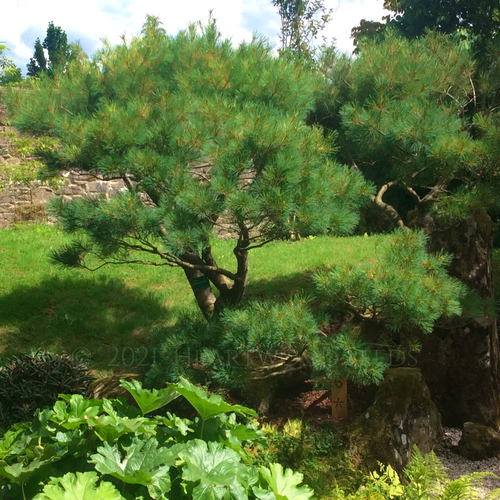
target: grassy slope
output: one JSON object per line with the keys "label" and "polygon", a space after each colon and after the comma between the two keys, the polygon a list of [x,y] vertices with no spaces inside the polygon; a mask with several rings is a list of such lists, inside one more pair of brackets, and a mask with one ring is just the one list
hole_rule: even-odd
{"label": "grassy slope", "polygon": [[[63,351],[84,357],[90,356],[89,364],[97,369],[138,371],[152,359],[154,349],[149,345],[149,331],[156,326],[174,323],[181,309],[195,306],[190,289],[182,270],[134,265],[106,267],[93,273],[87,271],[61,269],[51,264],[48,257],[50,251],[59,247],[69,239],[56,229],[40,226],[30,226],[0,231],[0,357],[40,347],[57,352]],[[286,296],[300,290],[312,290],[310,276],[315,269],[335,263],[356,263],[374,258],[376,238],[339,238],[320,237],[293,243],[277,242],[250,252],[250,275],[247,299]],[[220,266],[232,268],[234,263],[231,242],[216,241],[213,246]]]}

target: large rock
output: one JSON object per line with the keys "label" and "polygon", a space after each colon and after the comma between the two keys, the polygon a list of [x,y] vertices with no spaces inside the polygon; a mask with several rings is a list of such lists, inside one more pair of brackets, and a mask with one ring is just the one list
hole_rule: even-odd
{"label": "large rock", "polygon": [[458,446],[458,453],[469,460],[486,460],[490,458],[496,457],[500,458],[500,433],[487,426],[470,422],[466,422],[463,427],[463,434]]}
{"label": "large rock", "polygon": [[[431,335],[425,335],[422,340],[423,348],[417,358],[417,362],[433,395],[434,400],[440,411],[445,425],[453,427],[460,427],[466,422],[471,421],[497,428],[500,423],[500,356],[496,318],[484,311],[473,319],[464,317],[449,320],[441,326],[437,326]],[[469,218],[450,228],[427,227],[431,239],[430,250],[435,251],[442,249],[454,256],[449,269],[449,273],[464,283],[484,299],[492,301],[493,297],[492,272],[492,225],[491,220],[485,211],[479,210]]]}
{"label": "large rock", "polygon": [[422,453],[427,453],[441,445],[442,437],[441,416],[436,406],[431,399],[430,392],[419,369],[403,367],[388,370],[386,375],[376,394],[374,403],[359,417],[351,424],[349,453],[357,465],[373,470],[378,468],[377,462],[389,464],[400,473],[410,460],[413,447],[415,444]]}

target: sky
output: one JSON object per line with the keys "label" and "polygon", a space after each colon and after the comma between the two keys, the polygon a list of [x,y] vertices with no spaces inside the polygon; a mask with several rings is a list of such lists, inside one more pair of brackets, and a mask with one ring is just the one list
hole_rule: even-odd
{"label": "sky", "polygon": [[[113,44],[119,43],[122,35],[133,36],[139,33],[147,14],[158,16],[169,34],[174,34],[185,28],[190,22],[207,21],[211,9],[223,37],[231,38],[234,44],[251,40],[254,33],[265,35],[278,47],[279,41],[280,22],[277,9],[270,0],[73,0],[0,0],[0,41],[4,42],[10,50],[4,54],[13,59],[24,72],[34,49],[34,44],[37,37],[43,42],[50,20],[65,31],[69,42],[79,41],[85,52],[91,54],[101,46],[102,39],[106,38]],[[383,0],[324,0],[325,7],[333,9],[332,20],[322,34],[329,39],[336,38],[336,48],[342,51],[352,52],[353,47],[349,32],[363,19],[378,21],[387,13],[383,8]]]}

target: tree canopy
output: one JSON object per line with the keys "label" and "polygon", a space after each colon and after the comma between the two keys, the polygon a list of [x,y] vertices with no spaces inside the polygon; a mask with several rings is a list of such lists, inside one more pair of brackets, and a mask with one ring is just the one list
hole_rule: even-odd
{"label": "tree canopy", "polygon": [[281,21],[281,39],[282,45],[281,50],[290,51],[297,57],[308,59],[312,58],[315,52],[313,43],[320,33],[331,19],[332,9],[327,9],[322,0],[273,0],[273,5],[278,8]]}
{"label": "tree canopy", "polygon": [[[473,105],[473,76],[475,65],[469,44],[458,37],[444,37],[431,33],[417,40],[410,41],[389,30],[382,42],[361,42],[361,56],[354,61],[340,57],[325,62],[324,71],[328,88],[311,119],[339,132],[341,159],[359,169],[377,185],[378,193],[372,200],[380,208],[400,227],[406,226],[412,217],[406,214],[412,208],[418,208],[421,213],[431,211],[440,217],[455,220],[467,217],[473,209],[493,207],[500,201],[495,194],[497,179],[497,165],[486,150],[478,129],[466,111]],[[403,196],[407,201],[401,205],[402,213],[394,209]],[[386,194],[393,203],[387,204],[383,198]],[[389,191],[398,191],[398,195],[390,196]]]}
{"label": "tree canopy", "polygon": [[389,25],[394,27],[407,38],[413,38],[424,35],[427,28],[436,29],[440,32],[450,34],[462,30],[467,30],[486,41],[500,36],[500,0],[385,0],[384,7],[394,13],[389,20]]}
{"label": "tree canopy", "polygon": [[[54,26],[53,22],[49,22],[45,38],[43,44],[38,37],[34,47],[34,54],[27,66],[28,70],[28,76],[36,77],[45,72],[52,76],[58,68],[63,68],[67,61],[70,55],[70,49],[68,45],[67,36],[62,28]],[[44,49],[47,49],[48,60],[45,55]]]}
{"label": "tree canopy", "polygon": [[17,67],[12,59],[3,54],[4,52],[9,49],[4,43],[0,41],[0,84],[4,85],[8,83],[14,83],[18,82],[22,80],[21,70]]}
{"label": "tree canopy", "polygon": [[[231,42],[221,38],[213,21],[207,27],[193,26],[173,37],[167,36],[156,18],[149,17],[140,36],[115,47],[108,45],[90,61],[82,55],[70,63],[65,73],[56,73],[53,79],[43,77],[32,90],[9,97],[18,128],[54,136],[61,146],[44,158],[52,172],[64,168],[83,169],[107,179],[121,178],[127,191],[111,199],[86,199],[60,204],[55,208],[64,229],[78,237],[73,245],[57,253],[54,258],[65,265],[90,268],[117,263],[137,263],[183,268],[204,314],[209,316],[225,303],[238,303],[244,293],[248,271],[248,252],[274,240],[298,234],[349,233],[357,225],[360,206],[367,200],[372,188],[360,174],[331,160],[332,147],[318,128],[306,126],[305,117],[314,105],[317,76],[301,64],[274,57],[268,44],[261,38],[233,49]],[[235,266],[231,269],[219,268],[209,240],[220,225],[235,236]],[[219,291],[217,299],[212,291],[211,284]]]}

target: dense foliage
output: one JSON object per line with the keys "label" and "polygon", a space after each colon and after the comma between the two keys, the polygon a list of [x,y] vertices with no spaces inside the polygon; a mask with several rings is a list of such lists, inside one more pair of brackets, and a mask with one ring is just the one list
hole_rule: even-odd
{"label": "dense foliage", "polygon": [[[404,477],[403,481],[391,467],[380,464],[380,472],[371,472],[365,484],[354,493],[346,495],[341,491],[332,497],[336,500],[384,500],[388,499],[413,500],[476,500],[484,496],[479,490],[485,477],[496,475],[486,472],[474,472],[454,480],[450,479],[438,457],[432,451],[424,457],[415,445],[412,451],[412,460],[404,470]],[[500,498],[500,489],[496,489],[487,494],[486,499],[493,500]]]}
{"label": "dense foliage", "polygon": [[414,38],[424,35],[427,29],[435,29],[443,33],[450,34],[461,30],[470,32],[486,41],[500,36],[500,2],[496,0],[456,0],[451,2],[447,0],[385,0],[383,7],[393,12],[387,24],[397,28],[406,38]]}
{"label": "dense foliage", "polygon": [[[183,378],[178,384],[172,384],[163,389],[150,391],[143,389],[139,383],[122,381],[122,385],[130,392],[140,409],[126,404],[125,400],[90,400],[78,395],[64,396],[50,409],[36,411],[33,422],[14,426],[0,439],[0,474],[1,498],[33,498],[37,500],[82,499],[119,500],[124,499],[213,499],[308,500],[313,492],[309,487],[299,486],[303,476],[275,463],[258,467],[252,465],[252,457],[244,447],[244,443],[262,441],[262,435],[253,425],[238,422],[238,417],[257,416],[251,409],[224,402],[221,397],[208,394]],[[194,419],[180,418],[170,413],[150,415],[182,395],[197,413]]]}
{"label": "dense foliage", "polygon": [[[474,64],[468,42],[457,37],[445,37],[431,33],[417,40],[409,41],[393,32],[388,32],[380,43],[366,42],[361,45],[361,56],[354,61],[344,58],[325,58],[323,67],[326,85],[324,95],[313,118],[316,122],[339,132],[342,159],[361,171],[376,184],[378,192],[371,200],[399,228],[409,224],[425,227],[424,215],[433,214],[449,223],[468,217],[474,210],[498,206],[497,162],[486,149],[478,128],[473,125],[467,111],[472,104]],[[488,114],[485,119],[488,124],[491,118]]]}
{"label": "dense foliage", "polygon": [[[55,72],[63,70],[70,56],[70,47],[69,47],[66,34],[62,28],[54,26],[53,22],[49,22],[45,38],[43,44],[38,37],[34,47],[34,54],[27,66],[28,71],[27,74],[32,77],[38,77],[45,73],[51,77],[55,77]],[[44,49],[47,51],[48,59],[46,58]]]}
{"label": "dense foliage", "polygon": [[[167,36],[156,18],[148,18],[141,36],[116,47],[105,47],[90,63],[82,56],[54,79],[42,79],[39,84],[21,95],[12,93],[9,101],[17,124],[23,130],[51,134],[59,140],[60,148],[44,158],[52,169],[77,167],[110,178],[121,178],[128,191],[110,200],[80,200],[58,206],[56,212],[66,231],[84,237],[55,256],[64,265],[86,267],[129,262],[180,267],[184,270],[202,310],[207,317],[224,304],[237,304],[245,291],[248,272],[248,251],[276,239],[299,234],[349,233],[357,225],[359,208],[372,190],[360,175],[330,160],[331,148],[318,129],[307,127],[304,119],[315,103],[316,75],[298,63],[276,58],[267,43],[260,38],[234,49],[230,41],[222,40],[214,23],[198,29],[194,26],[174,37]],[[236,271],[219,267],[208,240],[221,225],[236,237],[235,249]],[[213,294],[210,285],[218,289],[219,297]]]}
{"label": "dense foliage", "polygon": [[394,29],[408,39],[414,39],[422,37],[430,30],[445,34],[458,34],[465,39],[470,39],[474,48],[474,58],[482,64],[488,64],[491,60],[491,50],[497,51],[500,38],[500,0],[384,0],[384,8],[392,12],[383,18],[383,22],[363,19],[360,24],[352,29],[351,34],[357,47],[363,38],[375,40],[383,39],[387,29]]}
{"label": "dense foliage", "polygon": [[[312,312],[311,300],[298,296],[285,303],[270,300],[251,303],[238,309],[227,309],[218,321],[207,324],[188,315],[174,328],[165,328],[163,347],[157,363],[149,373],[150,380],[157,384],[177,378],[181,374],[210,380],[228,388],[254,388],[256,383],[273,384],[276,379],[296,372],[313,373],[316,378],[346,377],[362,384],[380,382],[388,365],[388,352],[418,350],[418,333],[430,333],[437,318],[456,315],[461,313],[460,300],[464,292],[463,285],[448,276],[445,269],[450,257],[443,254],[430,255],[425,252],[426,238],[420,233],[402,231],[378,245],[376,260],[351,267],[333,266],[330,270],[316,273],[314,277],[319,299],[330,316],[319,318]],[[321,328],[331,322],[335,327]]]}
{"label": "dense foliage", "polygon": [[86,395],[91,381],[95,379],[84,364],[67,355],[57,355],[42,351],[38,351],[32,354],[25,353],[12,357],[7,363],[0,367],[0,426],[4,427],[14,423],[30,420],[36,409],[51,406],[56,402],[60,393]]}
{"label": "dense foliage", "polygon": [[21,69],[16,66],[13,60],[5,55],[4,54],[5,50],[9,50],[5,44],[0,41],[0,85],[5,85],[11,83],[19,83],[22,79]]}

